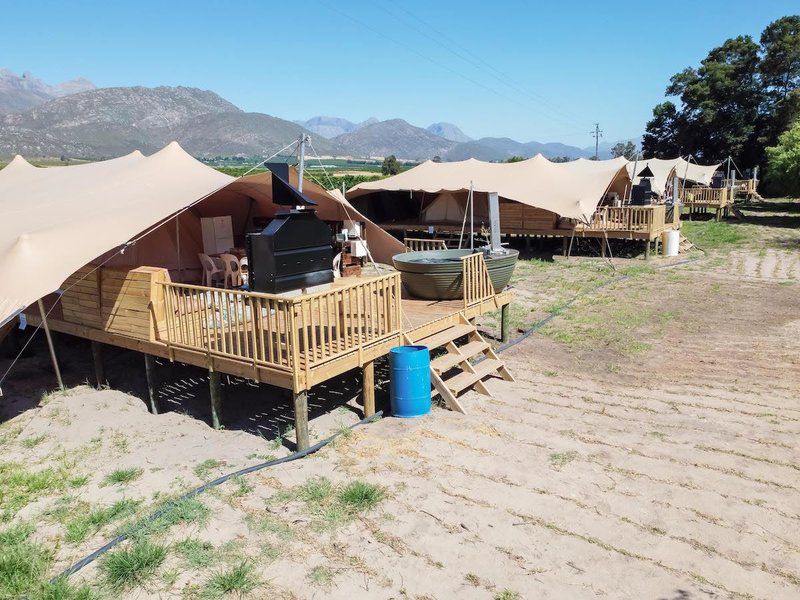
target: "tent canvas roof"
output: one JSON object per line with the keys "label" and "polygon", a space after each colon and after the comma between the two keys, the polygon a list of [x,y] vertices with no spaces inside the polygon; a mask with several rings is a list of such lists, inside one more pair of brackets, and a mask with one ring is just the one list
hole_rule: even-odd
{"label": "tent canvas roof", "polygon": [[438,163],[427,161],[407,171],[386,179],[358,184],[349,190],[347,196],[351,199],[375,192],[388,191],[414,191],[431,193],[468,191],[472,185],[475,192],[495,192],[504,198],[553,212],[563,217],[584,220],[590,219],[606,192],[618,178],[628,179],[625,158],[602,161],[591,161],[583,159],[565,163],[553,163],[540,154],[530,159],[514,163],[490,163],[472,159],[458,162]]}
{"label": "tent canvas roof", "polygon": [[[67,167],[37,168],[18,157],[0,172],[0,282],[0,323],[38,299],[56,290],[70,274],[98,257],[120,247],[182,210],[205,198],[209,201],[225,201],[225,197],[249,197],[271,202],[271,187],[265,182],[272,177],[266,173],[241,179],[235,179],[200,163],[174,142],[152,155],[146,157],[138,151],[116,159]],[[306,181],[303,191],[328,211],[366,221],[351,205]],[[372,234],[376,254],[402,250],[402,246],[387,234],[368,222],[368,235]]]}
{"label": "tent canvas roof", "polygon": [[[663,195],[672,177],[676,174],[680,179],[704,185],[709,185],[714,174],[720,167],[721,163],[710,165],[699,165],[693,162],[689,162],[680,157],[673,159],[640,159],[636,161],[628,161],[627,168],[629,176],[633,179],[647,167],[652,173],[651,183],[653,191]],[[634,167],[637,173],[634,175]]]}

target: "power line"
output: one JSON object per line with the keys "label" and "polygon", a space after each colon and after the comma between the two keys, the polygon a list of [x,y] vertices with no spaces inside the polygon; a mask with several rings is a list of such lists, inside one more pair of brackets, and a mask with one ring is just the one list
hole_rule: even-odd
{"label": "power line", "polygon": [[[388,40],[394,44],[401,47],[438,67],[450,72],[478,87],[485,89],[491,93],[528,109],[532,106],[531,104],[512,97],[461,72],[439,61],[409,45],[386,34],[360,19],[349,14],[323,0],[318,0],[323,6],[383,38]],[[575,123],[569,122],[571,125]]]}

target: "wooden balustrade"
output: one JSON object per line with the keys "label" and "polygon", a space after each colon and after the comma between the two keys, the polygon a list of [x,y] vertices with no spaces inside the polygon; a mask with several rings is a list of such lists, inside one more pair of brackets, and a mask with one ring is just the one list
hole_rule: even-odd
{"label": "wooden balustrade", "polygon": [[461,257],[462,265],[462,275],[464,303],[465,308],[469,307],[493,296],[495,292],[487,266],[484,257],[482,253],[477,253]]}
{"label": "wooden balustrade", "polygon": [[731,198],[730,188],[726,187],[720,188],[714,188],[699,186],[680,189],[680,198],[683,203],[688,205],[697,204],[714,205],[723,206],[729,203]]}
{"label": "wooden balustrade", "polygon": [[722,181],[725,188],[729,188],[734,187],[738,191],[745,192],[749,194],[755,193],[756,191],[758,181],[754,179],[726,179]]}
{"label": "wooden balustrade", "polygon": [[165,342],[169,345],[286,371],[309,370],[314,366],[357,350],[364,346],[398,333],[401,329],[400,282],[399,272],[365,280],[317,293],[290,298],[274,295],[173,283],[162,283],[165,292],[166,312]]}
{"label": "wooden balustrade", "polygon": [[268,295],[174,283],[163,283],[166,309],[166,343],[173,346],[202,351],[210,355],[240,359],[260,365],[289,370],[296,360],[291,343],[292,301]]}
{"label": "wooden balustrade", "polygon": [[298,330],[299,353],[307,370],[316,365],[341,356],[377,341],[401,332],[401,289],[400,274],[396,272],[376,278],[362,280],[355,284],[310,295],[300,296],[294,302],[295,319]]}
{"label": "wooden balustrade", "polygon": [[662,231],[665,227],[665,205],[641,206],[609,207],[599,207],[593,216],[588,228],[592,230],[649,232]]}
{"label": "wooden balustrade", "polygon": [[445,240],[439,239],[428,239],[406,238],[405,239],[406,252],[439,250],[446,250],[447,248]]}

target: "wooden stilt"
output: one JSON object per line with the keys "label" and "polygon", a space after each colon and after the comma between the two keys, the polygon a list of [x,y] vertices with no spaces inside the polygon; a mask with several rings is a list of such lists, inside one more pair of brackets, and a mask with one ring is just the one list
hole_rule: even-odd
{"label": "wooden stilt", "polygon": [[42,300],[39,298],[38,303],[43,330],[44,329],[54,370],[59,388],[63,390],[64,386],[51,334],[47,320],[47,317]]}
{"label": "wooden stilt", "polygon": [[529,235],[525,235],[525,249],[528,253],[531,249],[531,238]]}
{"label": "wooden stilt", "polygon": [[569,240],[565,237],[563,238],[562,247],[562,254],[563,256],[567,256]]}
{"label": "wooden stilt", "polygon": [[297,451],[306,450],[309,446],[308,415],[307,390],[298,392],[294,393],[293,397],[294,405],[294,414],[296,439]]}
{"label": "wooden stilt", "polygon": [[509,322],[510,304],[506,304],[501,307],[501,342],[504,343],[508,342],[510,337],[509,326]]}
{"label": "wooden stilt", "polygon": [[103,344],[96,341],[91,341],[91,346],[97,389],[107,385],[104,369],[103,354]]}
{"label": "wooden stilt", "polygon": [[645,260],[649,260],[650,256],[650,241],[646,239],[645,243],[645,247],[644,256]]}
{"label": "wooden stilt", "polygon": [[159,409],[156,391],[156,380],[155,357],[149,354],[145,354],[145,368],[150,408],[152,414],[159,414]]}
{"label": "wooden stilt", "polygon": [[209,387],[211,403],[211,413],[212,427],[215,429],[221,429],[221,413],[222,393],[220,372],[209,370]]}
{"label": "wooden stilt", "polygon": [[365,418],[373,416],[375,413],[375,386],[374,365],[374,361],[370,361],[362,367],[362,392],[364,412]]}
{"label": "wooden stilt", "polygon": [[600,254],[602,258],[606,258],[606,241],[603,237],[600,240]]}

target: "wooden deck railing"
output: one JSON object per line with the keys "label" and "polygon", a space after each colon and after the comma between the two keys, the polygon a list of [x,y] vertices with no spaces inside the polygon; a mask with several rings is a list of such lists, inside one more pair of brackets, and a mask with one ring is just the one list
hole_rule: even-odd
{"label": "wooden deck railing", "polygon": [[364,280],[354,280],[353,284],[334,288],[318,293],[288,298],[274,295],[174,283],[162,283],[166,305],[166,342],[168,346],[199,351],[208,354],[286,371],[309,370],[315,366],[360,349],[364,346],[399,333],[401,329],[401,286],[399,272]]}
{"label": "wooden deck railing", "polygon": [[399,333],[401,329],[401,289],[400,274],[396,272],[387,275],[362,281],[346,287],[337,288],[311,295],[301,296],[294,301],[294,311],[298,334],[299,353],[306,370],[320,364],[347,354],[364,346]]}
{"label": "wooden deck railing", "polygon": [[469,307],[493,296],[495,292],[491,279],[483,254],[481,252],[461,257],[462,265],[462,275],[464,303],[465,308]]}
{"label": "wooden deck railing", "polygon": [[598,208],[587,228],[591,230],[649,232],[661,232],[665,227],[665,206],[663,205],[612,207],[602,207]]}
{"label": "wooden deck railing", "polygon": [[730,188],[725,187],[721,188],[713,188],[701,186],[693,186],[695,187],[683,188],[680,191],[680,198],[683,203],[688,205],[697,204],[723,206],[730,203],[731,196],[730,192]]}
{"label": "wooden deck railing", "polygon": [[407,238],[404,240],[407,252],[439,250],[446,250],[447,248],[445,240],[437,239],[427,239]]}
{"label": "wooden deck railing", "polygon": [[293,352],[291,336],[293,313],[293,301],[262,294],[167,282],[160,284],[164,287],[166,310],[166,341],[168,345],[202,351],[210,355],[240,359],[254,364],[290,370],[297,360]]}
{"label": "wooden deck railing", "polygon": [[758,181],[754,179],[724,179],[724,187],[729,188],[734,187],[736,190],[750,194],[756,192],[757,185]]}

